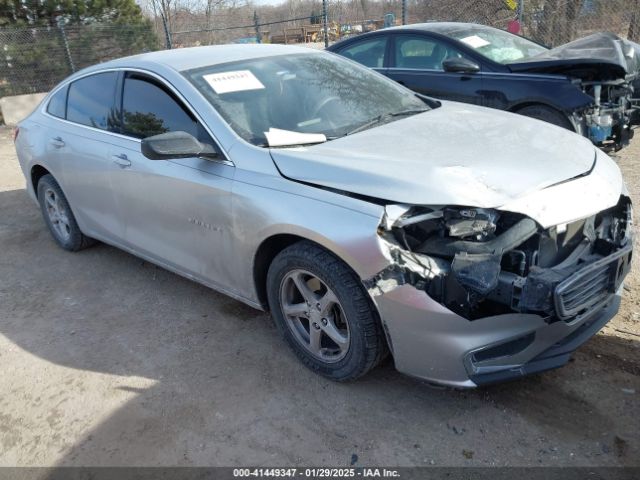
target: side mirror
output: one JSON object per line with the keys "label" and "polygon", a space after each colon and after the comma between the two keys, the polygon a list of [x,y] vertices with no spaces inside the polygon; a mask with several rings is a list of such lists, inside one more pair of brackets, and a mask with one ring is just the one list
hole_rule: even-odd
{"label": "side mirror", "polygon": [[160,134],[142,139],[141,144],[141,152],[147,158],[153,160],[163,160],[183,158],[200,157],[205,156],[211,158],[218,155],[211,146],[200,142],[189,133],[182,131],[176,131]]}
{"label": "side mirror", "polygon": [[457,73],[475,73],[480,71],[480,66],[474,62],[468,59],[463,57],[457,58],[451,58],[444,60],[442,64],[444,71],[448,72]]}

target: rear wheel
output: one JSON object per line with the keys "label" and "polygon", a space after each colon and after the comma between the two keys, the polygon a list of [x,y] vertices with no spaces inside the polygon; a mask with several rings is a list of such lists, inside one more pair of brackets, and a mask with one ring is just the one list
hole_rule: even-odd
{"label": "rear wheel", "polygon": [[268,297],[272,315],[279,330],[298,357],[308,368],[331,379],[341,381],[356,379],[375,367],[386,354],[386,341],[376,312],[358,277],[341,261],[329,252],[310,242],[303,241],[288,247],[275,257],[269,269],[267,280]]}
{"label": "rear wheel", "polygon": [[573,131],[575,130],[566,116],[558,110],[542,105],[531,105],[518,110],[516,113],[532,118],[538,119],[569,130]]}
{"label": "rear wheel", "polygon": [[60,187],[52,175],[48,174],[40,178],[37,187],[37,195],[43,217],[52,235],[58,244],[67,251],[77,251],[94,244],[95,240],[84,235],[80,230],[66,198]]}

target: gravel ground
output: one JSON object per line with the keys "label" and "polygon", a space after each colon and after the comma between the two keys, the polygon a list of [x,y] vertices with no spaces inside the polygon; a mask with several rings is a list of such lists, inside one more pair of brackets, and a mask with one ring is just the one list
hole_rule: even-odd
{"label": "gravel ground", "polygon": [[[573,362],[561,369],[507,384],[471,391],[433,388],[397,373],[389,362],[356,383],[338,384],[323,379],[304,369],[282,343],[267,315],[104,244],[75,254],[62,251],[52,241],[34,204],[27,197],[8,129],[0,129],[0,465],[295,465],[431,465],[464,466],[513,465],[596,466],[640,465],[640,433],[638,427],[640,384],[640,271],[637,254],[619,316],[575,354]],[[640,206],[640,137],[618,157],[635,203]]]}

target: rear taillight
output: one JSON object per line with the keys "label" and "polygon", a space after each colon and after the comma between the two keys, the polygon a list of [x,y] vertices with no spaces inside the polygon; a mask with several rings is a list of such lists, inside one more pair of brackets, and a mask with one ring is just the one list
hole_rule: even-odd
{"label": "rear taillight", "polygon": [[19,134],[19,127],[15,127],[13,130],[13,140],[15,143],[17,139]]}

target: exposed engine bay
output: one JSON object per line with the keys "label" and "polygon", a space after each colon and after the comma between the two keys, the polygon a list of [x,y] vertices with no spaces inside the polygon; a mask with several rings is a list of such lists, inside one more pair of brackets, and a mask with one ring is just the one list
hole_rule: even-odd
{"label": "exposed engine bay", "polygon": [[633,134],[632,126],[640,124],[640,45],[607,32],[600,32],[575,40],[509,66],[515,72],[530,72],[560,74],[571,78],[584,93],[594,100],[587,109],[573,112],[572,119],[579,133],[587,137],[596,145],[607,151],[620,149],[628,143]]}
{"label": "exposed engine bay", "polygon": [[388,245],[394,265],[366,283],[373,296],[400,284],[411,284],[456,313],[470,320],[503,313],[536,313],[552,321],[569,320],[606,302],[619,286],[630,267],[632,240],[632,208],[629,198],[622,196],[616,206],[585,219],[544,229],[533,220],[521,214],[481,208],[453,207],[432,208],[414,207],[402,211],[399,206],[388,206],[379,233]]}
{"label": "exposed engine bay", "polygon": [[604,82],[582,82],[582,91],[594,99],[594,105],[580,113],[575,113],[573,119],[580,133],[586,136],[596,145],[606,151],[618,150],[627,145],[633,136],[633,126],[640,124],[640,98],[634,98],[640,95],[640,91],[636,93],[632,83],[624,80],[616,80]]}

